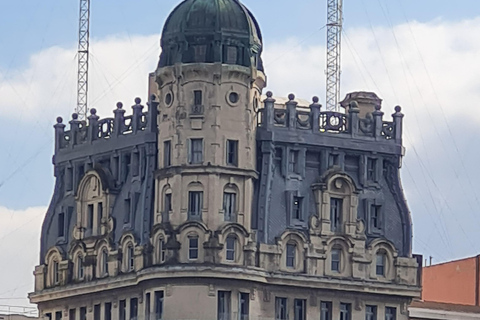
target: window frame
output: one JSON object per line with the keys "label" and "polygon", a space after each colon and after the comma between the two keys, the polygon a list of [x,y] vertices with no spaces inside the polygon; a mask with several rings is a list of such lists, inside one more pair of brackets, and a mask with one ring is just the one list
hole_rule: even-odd
{"label": "window frame", "polygon": [[235,192],[230,192],[224,191],[223,196],[223,203],[224,221],[236,222],[237,202],[237,193]]}
{"label": "window frame", "polygon": [[[189,141],[189,150],[188,148],[189,156],[188,163],[192,165],[197,164],[202,164],[204,161],[204,139],[202,138],[191,138],[187,141]],[[200,148],[200,150],[196,149]]]}
{"label": "window frame", "polygon": [[75,265],[76,267],[76,279],[79,280],[83,280],[85,276],[84,258],[82,254],[78,254],[76,257]]}
{"label": "window frame", "polygon": [[295,196],[294,194],[293,198],[292,207],[292,219],[295,220],[300,221],[304,221],[303,206],[304,198],[299,196]]}
{"label": "window frame", "polygon": [[171,146],[171,140],[166,140],[164,141],[163,158],[163,166],[165,167],[169,167],[172,165],[171,156],[172,151]]}
{"label": "window frame", "polygon": [[306,299],[294,299],[294,320],[306,320],[306,316],[307,308]]}
{"label": "window frame", "polygon": [[232,166],[238,167],[239,163],[239,141],[237,140],[227,139],[226,146],[226,164]]}
{"label": "window frame", "polygon": [[[189,245],[188,248],[188,260],[191,261],[195,261],[199,259],[199,236],[197,235],[192,235],[188,236]],[[194,247],[192,244],[192,240],[196,240],[196,244]],[[193,256],[192,253],[195,253]]]}
{"label": "window frame", "polygon": [[239,292],[238,298],[239,304],[239,308],[238,312],[239,320],[249,320],[250,303],[249,302],[250,298],[250,294],[248,293],[243,292]]}
{"label": "window frame", "polygon": [[[202,218],[203,202],[203,191],[189,191],[188,194],[188,218],[191,220],[199,220]],[[193,199],[196,195],[199,199]],[[195,209],[194,206],[194,202],[195,204]]]}
{"label": "window frame", "polygon": [[135,256],[134,251],[134,247],[133,243],[129,242],[126,247],[127,254],[126,263],[126,272],[130,272],[134,271],[135,267],[135,260],[134,262]]}
{"label": "window frame", "polygon": [[377,320],[378,309],[377,306],[371,305],[366,305],[365,308],[365,320]]}
{"label": "window frame", "polygon": [[334,197],[330,197],[330,231],[333,232],[341,232],[342,230],[343,206],[344,199],[342,198]]}
{"label": "window frame", "polygon": [[288,320],[289,315],[288,314],[288,298],[284,297],[275,297],[275,320]]}
{"label": "window frame", "polygon": [[339,319],[342,320],[351,320],[352,316],[352,312],[351,303],[345,303],[341,302],[340,305],[340,315]]}
{"label": "window frame", "polygon": [[320,320],[332,320],[332,302],[330,301],[321,301],[320,304]]}
{"label": "window frame", "polygon": [[[342,249],[336,248],[332,248],[330,256],[331,264],[330,263],[331,272],[338,274],[342,273],[341,272],[342,264]],[[338,259],[335,259],[334,261],[334,256],[338,256]]]}
{"label": "window frame", "polygon": [[[385,277],[386,275],[386,268],[387,256],[385,252],[381,251],[377,251],[377,252],[375,255],[375,275],[378,277]],[[381,262],[380,264],[378,263]],[[380,257],[380,261],[379,259]]]}
{"label": "window frame", "polygon": [[386,306],[385,309],[385,320],[396,320],[397,318],[397,308],[395,307]]}
{"label": "window frame", "polygon": [[297,149],[289,149],[288,160],[288,172],[292,174],[300,174],[300,167],[299,163],[300,155],[300,151]]}
{"label": "window frame", "polygon": [[231,291],[225,291],[219,290],[217,293],[217,320],[231,320],[232,306]]}
{"label": "window frame", "polygon": [[[236,249],[237,243],[236,245],[237,239],[234,235],[230,235],[226,238],[225,243],[226,253],[225,255],[226,261],[232,262],[236,261]],[[233,244],[233,248],[232,246]]]}
{"label": "window frame", "polygon": [[291,241],[286,244],[286,255],[285,253],[286,259],[286,267],[291,269],[295,269],[296,267],[296,258],[297,252],[297,244],[294,242]]}
{"label": "window frame", "polygon": [[163,319],[164,307],[164,297],[165,299],[164,290],[154,291],[154,300],[155,320],[161,320]]}

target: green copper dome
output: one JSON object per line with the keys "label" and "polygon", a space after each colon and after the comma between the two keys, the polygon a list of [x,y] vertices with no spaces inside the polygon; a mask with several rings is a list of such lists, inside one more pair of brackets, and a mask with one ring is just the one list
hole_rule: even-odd
{"label": "green copper dome", "polygon": [[172,12],[168,18],[163,29],[161,42],[162,52],[159,63],[159,67],[170,66],[176,63],[212,63],[221,62],[225,64],[239,65],[248,67],[253,66],[263,71],[263,66],[261,58],[262,46],[262,36],[257,22],[248,9],[237,0],[183,0]]}

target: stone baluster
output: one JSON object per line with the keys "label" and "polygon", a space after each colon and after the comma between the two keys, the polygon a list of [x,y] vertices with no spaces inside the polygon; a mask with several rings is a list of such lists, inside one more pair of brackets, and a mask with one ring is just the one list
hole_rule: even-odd
{"label": "stone baluster", "polygon": [[382,105],[375,105],[375,111],[373,112],[374,124],[374,130],[375,139],[377,140],[381,140],[382,138],[383,117],[384,114],[381,110],[380,112],[381,106]]}
{"label": "stone baluster", "polygon": [[143,106],[139,103],[141,103],[141,99],[137,97],[136,99],[135,97],[135,105],[132,106],[133,111],[132,120],[132,129],[133,133],[136,133],[139,129],[140,131],[140,123],[142,115]]}
{"label": "stone baluster", "polygon": [[78,139],[80,128],[81,121],[79,120],[78,119],[78,115],[77,113],[73,113],[72,115],[72,119],[73,120],[69,121],[70,127],[70,147],[72,148],[78,143]]}
{"label": "stone baluster", "polygon": [[157,120],[159,103],[160,102],[156,101],[156,97],[153,93],[151,96],[150,94],[150,100],[147,105],[148,105],[148,113],[147,126],[147,130],[150,132],[157,132]]}
{"label": "stone baluster", "polygon": [[65,125],[62,123],[63,121],[62,117],[57,117],[57,122],[54,126],[55,132],[55,151],[56,151],[63,148],[65,143]]}
{"label": "stone baluster", "polygon": [[91,114],[88,118],[88,128],[87,126],[88,132],[88,141],[91,142],[97,139],[98,137],[98,122],[99,118],[96,114],[96,110],[97,109],[93,108],[90,110],[90,114]]}
{"label": "stone baluster", "polygon": [[402,144],[403,126],[403,119],[404,115],[401,111],[401,107],[396,105],[395,109],[395,113],[393,114],[392,115],[394,119],[395,133],[395,141],[400,144]]}
{"label": "stone baluster", "polygon": [[274,125],[274,109],[275,99],[272,98],[273,95],[271,91],[268,91],[266,95],[267,95],[267,97],[264,102],[264,108],[263,112],[262,125],[267,129],[271,129]]}
{"label": "stone baluster", "polygon": [[359,111],[358,103],[355,101],[351,101],[349,105],[349,111],[348,109],[349,115],[349,129],[352,137],[354,137],[358,136],[359,124],[359,115],[360,109]]}
{"label": "stone baluster", "polygon": [[115,136],[119,136],[123,134],[124,128],[124,116],[125,110],[121,109],[123,108],[123,104],[119,101],[116,106],[118,107],[114,111],[114,134]]}
{"label": "stone baluster", "polygon": [[321,108],[321,104],[317,103],[319,102],[319,98],[315,95],[312,100],[314,102],[310,105],[311,115],[311,126],[312,130],[315,134],[319,132],[319,117]]}
{"label": "stone baluster", "polygon": [[294,102],[295,96],[294,94],[289,94],[288,97],[289,101],[286,104],[288,118],[288,122],[287,125],[289,129],[295,129],[296,127],[297,120],[296,107],[298,103],[295,100]]}

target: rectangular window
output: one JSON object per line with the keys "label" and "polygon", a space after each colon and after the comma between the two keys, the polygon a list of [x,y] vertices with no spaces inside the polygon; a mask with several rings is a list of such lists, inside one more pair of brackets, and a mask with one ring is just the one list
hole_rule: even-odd
{"label": "rectangular window", "polygon": [[194,260],[198,259],[198,237],[190,237],[189,240],[189,260]]}
{"label": "rectangular window", "polygon": [[161,263],[165,262],[166,256],[166,244],[164,239],[161,239],[160,242],[160,261]]}
{"label": "rectangular window", "polygon": [[151,295],[150,293],[146,293],[145,302],[145,310],[144,315],[145,313],[145,320],[149,320],[151,319],[150,315],[150,311]]}
{"label": "rectangular window", "polygon": [[226,63],[229,64],[233,64],[237,63],[237,47],[233,46],[228,46],[227,49],[227,58]]}
{"label": "rectangular window", "polygon": [[304,299],[295,299],[294,302],[294,320],[306,320],[306,300]]}
{"label": "rectangular window", "polygon": [[128,198],[124,200],[124,211],[125,209],[124,223],[128,223],[130,220],[131,206],[131,202],[130,198]]}
{"label": "rectangular window", "polygon": [[203,139],[201,138],[196,138],[194,139],[190,139],[189,162],[191,164],[198,164],[203,163]]}
{"label": "rectangular window", "polygon": [[86,315],[87,311],[86,307],[81,307],[80,310],[80,319],[78,320],[86,320]]}
{"label": "rectangular window", "polygon": [[73,308],[69,310],[69,320],[76,320],[76,310],[77,309]]}
{"label": "rectangular window", "polygon": [[195,90],[194,93],[194,105],[198,106],[203,105],[203,99],[202,95],[203,95],[201,90]]}
{"label": "rectangular window", "polygon": [[60,278],[59,263],[56,261],[54,261],[53,266],[54,279],[54,284],[59,284],[60,280]]}
{"label": "rectangular window", "polygon": [[332,320],[332,302],[330,302],[322,301],[320,307],[321,315],[320,319],[323,320]]}
{"label": "rectangular window", "polygon": [[286,249],[286,266],[289,268],[294,268],[295,266],[295,261],[296,245],[294,244],[287,244]]}
{"label": "rectangular window", "polygon": [[104,306],[104,320],[112,320],[112,303],[110,302],[106,302]]}
{"label": "rectangular window", "polygon": [[373,231],[377,230],[377,231],[382,229],[381,220],[381,206],[379,205],[371,205],[370,210],[370,224]]}
{"label": "rectangular window", "polygon": [[376,181],[376,173],[377,159],[368,158],[367,161],[367,180],[370,181]]}
{"label": "rectangular window", "polygon": [[232,318],[230,317],[231,311],[231,292],[227,291],[218,291],[218,300],[217,315],[217,319],[220,320],[229,320]]}
{"label": "rectangular window", "polygon": [[239,166],[238,165],[238,141],[234,140],[227,140],[227,160],[226,158],[227,165]]}
{"label": "rectangular window", "polygon": [[342,213],[343,199],[335,198],[331,198],[330,201],[330,213],[331,231],[336,232],[341,231],[341,217]]}
{"label": "rectangular window", "polygon": [[351,304],[347,303],[340,303],[340,320],[351,320]]}
{"label": "rectangular window", "polygon": [[171,141],[164,141],[164,167],[168,167],[171,166]]}
{"label": "rectangular window", "polygon": [[224,217],[224,221],[233,221],[235,220],[236,202],[236,195],[235,193],[231,193],[225,192],[224,195],[223,203]]}
{"label": "rectangular window", "polygon": [[92,204],[88,204],[87,209],[87,227],[88,229],[92,229],[93,228],[94,214],[94,205]]}
{"label": "rectangular window", "polygon": [[375,306],[370,305],[366,305],[365,311],[366,310],[365,316],[365,320],[377,320],[377,307]]}
{"label": "rectangular window", "polygon": [[55,320],[62,320],[62,311],[56,311],[55,314]]}
{"label": "rectangular window", "polygon": [[396,320],[396,316],[397,310],[395,307],[386,307],[385,312],[385,320]]}
{"label": "rectangular window", "polygon": [[58,218],[58,237],[64,237],[65,233],[65,217],[64,213],[59,213]]}
{"label": "rectangular window", "polygon": [[333,249],[331,252],[331,268],[332,272],[340,272],[341,262],[341,251],[338,249]]}
{"label": "rectangular window", "polygon": [[189,194],[188,212],[190,220],[191,219],[200,219],[201,217],[202,208],[203,204],[203,192],[199,191],[190,191]]}
{"label": "rectangular window", "polygon": [[298,220],[303,221],[303,215],[302,211],[303,199],[302,197],[294,197],[293,200],[293,208],[292,217],[294,220]]}
{"label": "rectangular window", "polygon": [[164,292],[162,291],[155,291],[155,305],[154,303],[155,311],[155,320],[161,320],[163,319],[164,299]]}
{"label": "rectangular window", "polygon": [[291,150],[289,156],[289,172],[294,173],[299,173],[299,162],[298,164],[299,151],[295,150]]}
{"label": "rectangular window", "polygon": [[101,220],[103,217],[103,203],[101,202],[100,201],[97,205],[97,211],[98,223],[98,227],[100,224]]}
{"label": "rectangular window", "polygon": [[378,254],[376,254],[376,275],[380,276],[384,276],[385,274],[385,255],[380,253]]}
{"label": "rectangular window", "polygon": [[167,193],[166,195],[165,193],[164,208],[165,213],[170,213],[168,212],[172,211],[172,195],[171,193]]}
{"label": "rectangular window", "polygon": [[287,302],[287,298],[277,297],[276,296],[275,303],[275,320],[288,320],[288,313]]}
{"label": "rectangular window", "polygon": [[340,165],[339,164],[339,155],[337,154],[330,154],[329,157],[329,167],[336,166]]}
{"label": "rectangular window", "polygon": [[126,320],[126,300],[120,300],[119,305],[119,320]]}
{"label": "rectangular window", "polygon": [[46,313],[45,316],[46,319],[48,320],[52,320],[52,314],[50,313]]}
{"label": "rectangular window", "polygon": [[235,259],[235,246],[236,238],[232,236],[228,236],[226,240],[226,260],[230,261],[234,261]]}
{"label": "rectangular window", "polygon": [[249,320],[249,293],[241,293],[243,292],[239,293],[239,320]]}
{"label": "rectangular window", "polygon": [[100,304],[96,304],[95,306],[94,304],[94,320],[100,320],[101,314],[101,306]]}
{"label": "rectangular window", "polygon": [[136,298],[131,298],[130,301],[130,320],[136,320],[138,316],[138,299]]}

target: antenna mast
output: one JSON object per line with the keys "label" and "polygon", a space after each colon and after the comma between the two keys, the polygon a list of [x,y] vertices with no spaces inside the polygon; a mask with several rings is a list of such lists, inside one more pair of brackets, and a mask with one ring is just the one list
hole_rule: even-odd
{"label": "antenna mast", "polygon": [[84,120],[87,116],[88,106],[87,108],[88,86],[88,73],[89,51],[89,31],[90,9],[90,0],[80,0],[79,29],[78,56],[77,101],[77,106],[75,111],[78,115],[79,120]]}
{"label": "antenna mast", "polygon": [[327,13],[327,48],[326,93],[326,107],[328,111],[339,111],[340,93],[341,58],[341,38],[343,19],[343,0],[327,0],[328,4]]}

